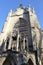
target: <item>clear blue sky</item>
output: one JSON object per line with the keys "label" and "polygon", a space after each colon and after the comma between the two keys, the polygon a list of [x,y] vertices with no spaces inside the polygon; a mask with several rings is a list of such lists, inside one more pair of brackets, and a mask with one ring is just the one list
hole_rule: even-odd
{"label": "clear blue sky", "polygon": [[43,29],[43,0],[0,0],[0,33],[2,31],[2,27],[3,27],[5,21],[9,11],[10,11],[10,9],[14,10],[19,7],[20,4],[23,4],[24,7],[26,7],[30,4],[32,8],[33,6],[35,10],[38,18],[39,20],[40,26],[41,24],[41,29]]}

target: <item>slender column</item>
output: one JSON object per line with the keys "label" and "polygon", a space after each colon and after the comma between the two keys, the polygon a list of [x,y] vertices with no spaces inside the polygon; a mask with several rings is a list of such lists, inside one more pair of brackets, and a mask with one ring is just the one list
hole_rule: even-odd
{"label": "slender column", "polygon": [[6,40],[2,42],[6,43],[5,44],[4,47],[4,51],[6,51],[7,40]]}
{"label": "slender column", "polygon": [[8,49],[11,49],[12,41],[12,37],[10,37],[9,45]]}
{"label": "slender column", "polygon": [[25,37],[23,40],[23,50],[25,50]]}
{"label": "slender column", "polygon": [[18,52],[19,44],[19,39],[20,35],[18,33],[17,40],[17,45],[16,49]]}
{"label": "slender column", "polygon": [[28,52],[28,38],[26,38],[26,45],[27,49],[26,49]]}

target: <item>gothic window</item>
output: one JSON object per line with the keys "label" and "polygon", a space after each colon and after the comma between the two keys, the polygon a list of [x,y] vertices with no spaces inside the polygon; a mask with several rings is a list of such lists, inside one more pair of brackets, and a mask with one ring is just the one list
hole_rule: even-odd
{"label": "gothic window", "polygon": [[12,34],[12,40],[15,41],[17,40],[18,30],[17,32],[16,28],[14,28]]}
{"label": "gothic window", "polygon": [[12,41],[13,39],[12,44],[12,49],[16,50],[16,46],[17,36],[12,36]]}
{"label": "gothic window", "polygon": [[25,50],[28,50],[28,40],[29,39],[25,38]]}
{"label": "gothic window", "polygon": [[9,37],[7,37],[7,42],[6,49],[8,49],[9,41]]}
{"label": "gothic window", "polygon": [[27,51],[27,40],[25,38],[25,48]]}
{"label": "gothic window", "polygon": [[19,37],[19,49],[21,49],[21,42]]}
{"label": "gothic window", "polygon": [[23,41],[20,37],[19,39],[19,49],[22,50],[23,49],[22,45],[23,47],[22,43],[23,45]]}

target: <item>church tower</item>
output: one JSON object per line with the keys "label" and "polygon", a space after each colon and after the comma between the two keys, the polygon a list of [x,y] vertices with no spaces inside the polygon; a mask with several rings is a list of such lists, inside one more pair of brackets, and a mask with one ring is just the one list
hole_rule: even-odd
{"label": "church tower", "polygon": [[21,4],[20,7],[15,10],[17,11],[13,12],[12,9],[9,13],[4,25],[2,32],[0,36],[0,65],[42,65],[41,59],[40,56],[40,43],[42,43],[41,40],[41,31],[40,27],[36,14],[33,7],[32,9],[30,6],[27,8],[23,8],[23,7]]}

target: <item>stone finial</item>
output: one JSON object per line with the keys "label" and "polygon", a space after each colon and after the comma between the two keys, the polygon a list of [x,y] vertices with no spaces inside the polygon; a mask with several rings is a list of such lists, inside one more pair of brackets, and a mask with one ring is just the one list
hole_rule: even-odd
{"label": "stone finial", "polygon": [[9,16],[13,15],[12,14],[12,10],[11,9],[8,15]]}
{"label": "stone finial", "polygon": [[32,7],[32,12],[35,13],[34,7],[33,9]]}
{"label": "stone finial", "polygon": [[23,8],[23,6],[24,5],[20,4],[20,8]]}
{"label": "stone finial", "polygon": [[9,11],[12,12],[12,9]]}
{"label": "stone finial", "polygon": [[31,11],[31,8],[29,3],[28,8],[28,10]]}

